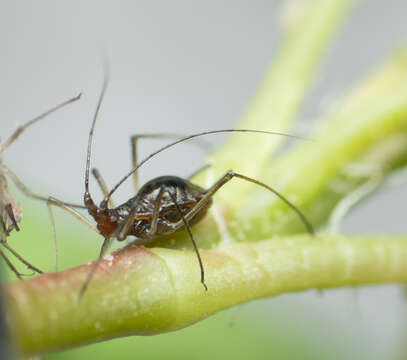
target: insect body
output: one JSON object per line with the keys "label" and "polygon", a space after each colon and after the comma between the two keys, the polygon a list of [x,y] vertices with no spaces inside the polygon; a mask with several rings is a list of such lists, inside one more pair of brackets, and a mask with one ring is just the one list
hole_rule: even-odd
{"label": "insect body", "polygon": [[[17,140],[20,135],[30,126],[59,109],[79,99],[81,94],[58,105],[24,124],[15,130],[9,138],[5,142],[0,144],[0,242],[3,246],[6,249],[30,269],[38,273],[42,273],[42,271],[27,261],[16,251],[8,244],[7,239],[10,234],[13,230],[20,231],[18,223],[20,223],[22,216],[21,206],[14,199],[9,191],[6,174],[8,175],[24,193],[29,196],[40,200],[47,201],[47,198],[32,193],[19,179],[3,162],[1,156],[4,151]],[[22,275],[18,271],[4,252],[0,248],[0,256],[4,259],[11,270],[15,273],[19,279]]]}
{"label": "insect body", "polygon": [[[261,186],[275,194],[294,210],[304,224],[308,232],[313,233],[313,228],[301,211],[280,193],[264,183],[241,174],[229,171],[207,190],[193,184],[188,180],[173,176],[162,176],[149,181],[139,190],[137,189],[138,179],[137,170],[152,157],[172,146],[189,139],[209,134],[225,132],[246,132],[284,135],[296,138],[297,136],[267,131],[236,129],[218,130],[205,132],[188,136],[171,143],[151,154],[141,162],[137,164],[136,136],[132,138],[133,154],[133,169],[117,183],[109,193],[99,172],[93,168],[93,174],[96,178],[105,196],[99,206],[96,205],[89,191],[90,162],[92,142],[96,120],[103,99],[107,84],[106,78],[104,85],[93,120],[89,135],[85,179],[84,205],[96,222],[98,231],[104,238],[99,257],[91,269],[85,282],[80,290],[79,299],[83,296],[97,267],[108,248],[112,239],[123,241],[129,236],[133,236],[137,238],[134,243],[154,242],[158,236],[169,234],[186,229],[194,247],[199,262],[201,273],[201,281],[206,291],[204,268],[199,251],[190,227],[200,221],[205,215],[212,202],[213,195],[231,179],[238,178]],[[124,181],[131,176],[133,177],[137,195],[115,208],[110,197]]]}
{"label": "insect body", "polygon": [[[127,236],[132,235],[140,239],[153,239],[158,236],[168,234],[184,228],[182,221],[182,215],[185,216],[191,211],[204,196],[206,192],[203,188],[193,184],[187,180],[174,176],[161,176],[146,183],[139,191],[136,196],[130,199],[123,204],[113,209],[97,207],[89,196],[85,202],[89,212],[97,222],[97,227],[101,235],[108,238],[113,237],[120,241],[124,240]],[[206,203],[204,208],[200,209],[199,216],[195,216],[188,222],[191,226],[198,222],[205,215],[207,208],[212,204],[210,199]]]}

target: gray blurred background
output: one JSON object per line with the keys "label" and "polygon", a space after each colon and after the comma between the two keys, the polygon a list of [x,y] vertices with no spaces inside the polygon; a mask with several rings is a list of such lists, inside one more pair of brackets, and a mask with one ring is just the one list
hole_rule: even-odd
{"label": "gray blurred background", "polygon": [[[138,133],[171,132],[188,133],[234,126],[254,93],[267,65],[278,48],[281,31],[276,17],[281,1],[58,1],[3,1],[0,16],[0,37],[2,46],[0,61],[0,104],[1,138],[6,138],[16,126],[82,91],[84,95],[80,101],[60,111],[29,130],[5,155],[6,162],[33,190],[69,201],[81,203],[88,131],[102,82],[101,52],[107,51],[111,66],[111,81],[101,112],[95,138],[93,164],[101,169],[109,185],[115,184],[130,167],[129,135]],[[405,301],[398,286],[384,286],[353,290],[332,290],[321,295],[311,292],[284,296],[255,304],[260,318],[270,309],[274,316],[287,316],[288,310],[298,327],[306,329],[317,319],[341,342],[351,343],[353,338],[359,355],[380,360],[399,347],[406,322]],[[407,44],[407,2],[402,0],[360,2],[346,22],[332,46],[328,49],[317,79],[301,112],[299,129],[303,131],[359,79],[385,60],[396,49]],[[402,180],[402,184],[382,191],[358,208],[345,222],[344,230],[348,233],[406,233],[406,190]],[[189,144],[167,152],[142,169],[141,181],[163,174],[187,175],[201,164],[204,153]],[[147,155],[161,143],[154,141],[145,141],[140,144],[141,155]],[[118,200],[126,200],[133,191],[130,183],[120,189]],[[215,145],[223,142],[222,136],[215,136],[209,140]]]}

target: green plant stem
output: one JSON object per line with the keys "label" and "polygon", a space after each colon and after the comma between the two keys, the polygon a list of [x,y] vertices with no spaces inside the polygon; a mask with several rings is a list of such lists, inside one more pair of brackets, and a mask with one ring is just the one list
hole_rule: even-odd
{"label": "green plant stem", "polygon": [[[356,1],[352,0],[311,0],[304,6],[302,18],[293,24],[285,35],[284,40],[268,70],[263,81],[239,124],[241,128],[287,132],[291,131],[291,126],[299,108],[305,97],[329,43],[347,14],[350,8]],[[256,146],[253,147],[253,136],[231,136],[225,145],[215,155],[216,160],[213,165],[213,170],[217,177],[230,169],[248,174],[255,177],[265,160],[269,161],[272,152],[276,150],[285,138],[280,136],[256,136]],[[238,157],[236,155],[236,149],[240,149]],[[242,194],[243,186],[240,191]]]}
{"label": "green plant stem", "polygon": [[[407,53],[400,52],[351,92],[338,110],[330,115],[322,129],[314,135],[315,142],[301,144],[276,162],[272,166],[266,167],[262,177],[292,199],[307,215],[316,226],[324,223],[339,201],[356,188],[373,179],[383,178],[395,170],[407,164],[407,81]],[[286,234],[300,231],[303,227],[282,202],[265,203],[263,195],[258,192],[245,201],[236,212],[237,222],[250,214],[253,221],[249,224],[252,229],[258,227],[259,223],[256,219],[264,218],[266,211],[276,233]]]}
{"label": "green plant stem", "polygon": [[316,238],[305,236],[275,238],[254,244],[239,244],[214,251],[202,252],[209,291],[205,292],[199,281],[199,270],[194,252],[159,249],[148,250],[142,247],[130,247],[107,256],[84,298],[78,304],[78,292],[89,269],[89,264],[56,274],[48,274],[31,280],[14,283],[6,288],[9,320],[19,347],[28,356],[130,334],[151,335],[183,328],[225,308],[255,299],[308,289],[407,281],[407,236],[393,237],[368,236],[350,237],[321,234]]}

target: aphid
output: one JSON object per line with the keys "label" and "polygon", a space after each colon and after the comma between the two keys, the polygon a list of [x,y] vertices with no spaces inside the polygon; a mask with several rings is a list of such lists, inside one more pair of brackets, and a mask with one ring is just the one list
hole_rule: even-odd
{"label": "aphid", "polygon": [[[17,128],[5,142],[0,144],[0,242],[3,246],[6,249],[20,261],[30,269],[38,273],[42,273],[42,271],[27,261],[15,250],[8,244],[7,239],[10,234],[13,230],[20,231],[18,223],[22,220],[22,212],[21,207],[9,192],[7,180],[7,174],[14,181],[19,188],[29,196],[37,199],[47,201],[47,198],[35,194],[28,189],[19,179],[3,162],[1,156],[6,149],[15,142],[22,133],[29,127],[59,109],[79,99],[81,94],[64,102],[50,109],[44,113]],[[18,271],[4,252],[0,248],[0,255],[17,277],[21,279],[22,274]]]}
{"label": "aphid", "polygon": [[[295,211],[305,226],[308,232],[314,233],[312,226],[300,210],[282,195],[268,185],[244,175],[229,171],[207,190],[192,183],[188,180],[175,176],[161,176],[149,181],[137,190],[138,176],[137,170],[147,161],[159,153],[183,141],[208,134],[227,132],[246,132],[283,135],[298,138],[297,136],[268,131],[232,129],[209,131],[188,136],[173,142],[159,149],[137,164],[137,136],[132,137],[133,161],[133,169],[117,183],[109,193],[98,171],[94,169],[93,173],[104,194],[104,198],[99,206],[95,204],[89,189],[90,162],[93,137],[96,121],[106,89],[108,81],[106,77],[94,116],[89,134],[85,175],[85,182],[84,203],[89,214],[93,217],[97,224],[97,230],[104,238],[100,253],[80,291],[79,298],[83,296],[95,271],[113,239],[123,241],[129,236],[137,237],[133,243],[153,243],[159,236],[169,234],[186,229],[194,247],[200,267],[201,277],[201,282],[206,291],[204,267],[196,242],[191,231],[191,227],[202,219],[211,205],[213,195],[230,180],[236,177],[263,187],[276,195]],[[114,207],[110,197],[126,179],[133,175],[134,184],[137,192],[135,196],[119,206]]]}

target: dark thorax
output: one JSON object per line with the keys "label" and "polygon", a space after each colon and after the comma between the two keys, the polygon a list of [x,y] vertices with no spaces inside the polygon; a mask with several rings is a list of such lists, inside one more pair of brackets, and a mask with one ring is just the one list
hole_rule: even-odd
{"label": "dark thorax", "polygon": [[[132,235],[142,239],[147,239],[183,230],[185,226],[175,229],[175,225],[183,220],[170,194],[174,196],[181,211],[184,216],[191,210],[204,195],[206,190],[184,179],[174,176],[162,176],[153,179],[146,183],[139,191],[136,196],[114,209],[110,210],[112,215],[116,217],[118,226],[126,220],[132,211],[136,207],[133,225],[129,229],[126,235]],[[162,192],[161,199],[158,210],[157,228],[155,234],[151,233],[151,224],[153,217],[154,211],[157,207],[157,202],[160,192]],[[212,201],[209,201],[193,218],[188,221],[190,225],[197,223],[206,213]]]}

